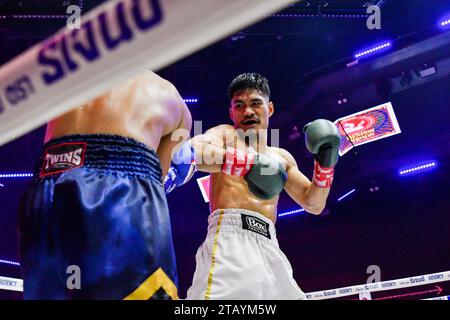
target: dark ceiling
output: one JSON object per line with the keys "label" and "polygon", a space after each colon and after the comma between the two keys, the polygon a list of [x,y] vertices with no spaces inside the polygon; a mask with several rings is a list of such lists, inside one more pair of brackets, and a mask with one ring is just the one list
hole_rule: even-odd
{"label": "dark ceiling", "polygon": [[[194,120],[201,121],[204,129],[222,123],[229,123],[226,90],[229,83],[238,73],[258,71],[269,79],[276,112],[272,119],[272,128],[280,129],[280,144],[295,156],[303,173],[311,177],[313,159],[306,151],[302,137],[290,139],[295,129],[316,118],[335,119],[388,101],[392,102],[402,133],[398,135],[356,148],[341,158],[336,169],[336,177],[324,216],[314,217],[306,214],[279,219],[278,226],[281,247],[292,262],[295,277],[305,291],[362,283],[367,279],[366,266],[373,264],[381,264],[385,271],[383,280],[450,269],[450,125],[450,46],[449,33],[436,28],[436,22],[446,13],[450,13],[450,0],[393,0],[375,1],[343,0],[325,1],[301,1],[279,13],[222,40],[160,71],[161,75],[175,84],[184,98],[196,97],[200,102],[189,105]],[[104,1],[0,1],[0,62],[4,63],[32,45],[46,38],[64,25],[64,18],[30,18],[25,15],[64,15],[66,7],[71,4],[81,5],[84,12]],[[205,235],[208,210],[195,181],[168,196],[180,269],[180,290],[183,297],[192,275],[195,251]],[[17,205],[28,179],[0,179],[0,259],[18,260],[15,231]],[[0,172],[31,172],[41,148],[44,127],[0,148]],[[393,41],[393,50],[350,68],[346,66],[359,49],[387,39]],[[431,173],[400,179],[397,169],[425,160],[437,160],[438,168]],[[382,14],[382,30],[369,30],[366,26],[365,8],[371,4],[380,4]],[[283,193],[279,205],[279,212],[299,208]],[[436,66],[437,74],[422,79],[417,72],[426,66]],[[357,191],[342,202],[336,200],[354,187]],[[337,101],[343,95],[349,103],[339,105]],[[18,273],[10,268],[4,272]],[[375,187],[379,187],[377,192],[369,192]]]}

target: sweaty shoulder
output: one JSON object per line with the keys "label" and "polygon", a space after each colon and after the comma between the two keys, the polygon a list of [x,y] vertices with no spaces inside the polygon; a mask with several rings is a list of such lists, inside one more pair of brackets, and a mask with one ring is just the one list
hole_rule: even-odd
{"label": "sweaty shoulder", "polygon": [[139,75],[135,78],[138,83],[138,85],[142,90],[143,95],[150,98],[148,101],[156,101],[161,108],[162,115],[167,118],[165,122],[167,124],[162,135],[166,135],[177,129],[184,129],[191,130],[192,120],[190,112],[186,104],[176,88],[171,82],[161,77],[155,73],[149,70],[147,70]]}
{"label": "sweaty shoulder", "polygon": [[178,91],[174,85],[169,81],[163,78],[150,70],[146,70],[137,76],[134,80],[138,82],[138,84],[145,87],[157,89],[159,93],[162,97],[173,98],[178,99],[182,101],[182,99]]}

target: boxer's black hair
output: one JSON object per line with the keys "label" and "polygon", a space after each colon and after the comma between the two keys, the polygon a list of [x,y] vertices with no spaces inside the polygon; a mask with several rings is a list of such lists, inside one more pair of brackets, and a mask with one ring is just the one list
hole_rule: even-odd
{"label": "boxer's black hair", "polygon": [[270,97],[270,90],[268,82],[266,78],[261,75],[257,73],[244,73],[239,75],[235,78],[233,80],[230,84],[228,88],[228,95],[231,100],[233,95],[237,92],[241,90],[248,89],[255,89],[261,94],[265,96],[269,99]]}

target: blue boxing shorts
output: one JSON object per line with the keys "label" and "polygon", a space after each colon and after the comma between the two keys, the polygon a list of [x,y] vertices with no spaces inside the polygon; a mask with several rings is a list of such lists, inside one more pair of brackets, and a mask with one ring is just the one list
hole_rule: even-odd
{"label": "blue boxing shorts", "polygon": [[24,283],[24,299],[177,299],[178,278],[168,208],[162,181],[162,173],[158,155],[144,144],[125,137],[95,134],[66,136],[52,140],[45,144],[43,154],[34,174],[33,180],[21,200],[19,216],[19,229],[21,264]]}

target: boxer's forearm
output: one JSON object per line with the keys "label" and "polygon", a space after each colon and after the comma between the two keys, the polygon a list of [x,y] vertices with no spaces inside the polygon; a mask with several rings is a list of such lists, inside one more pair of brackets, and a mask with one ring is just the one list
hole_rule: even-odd
{"label": "boxer's forearm", "polygon": [[222,164],[226,154],[226,150],[222,147],[214,144],[200,136],[196,136],[191,139],[191,143],[194,148],[196,154],[197,164],[197,170],[204,172],[212,173],[221,172]]}
{"label": "boxer's forearm", "polygon": [[304,203],[306,204],[304,209],[308,212],[318,215],[323,211],[326,205],[326,201],[330,192],[330,188],[322,188],[317,186],[312,182],[305,192],[303,198]]}
{"label": "boxer's forearm", "polygon": [[226,150],[220,147],[215,146],[211,144],[203,145],[203,151],[196,151],[196,154],[200,154],[201,160],[198,164],[197,168],[200,171],[211,173],[218,173],[222,171],[222,165],[226,154]]}
{"label": "boxer's forearm", "polygon": [[288,179],[285,186],[286,191],[294,201],[298,203],[302,208],[309,212],[313,214],[320,214],[324,209],[329,192],[331,188],[321,188],[317,186],[313,183],[305,176],[299,171],[296,165],[291,164],[288,168]]}

